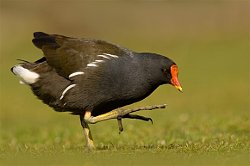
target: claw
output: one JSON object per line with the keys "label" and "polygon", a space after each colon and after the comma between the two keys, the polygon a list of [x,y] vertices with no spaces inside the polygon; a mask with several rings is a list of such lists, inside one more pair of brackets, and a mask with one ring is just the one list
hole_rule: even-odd
{"label": "claw", "polygon": [[153,126],[153,119],[152,118],[148,118],[148,122],[149,120]]}

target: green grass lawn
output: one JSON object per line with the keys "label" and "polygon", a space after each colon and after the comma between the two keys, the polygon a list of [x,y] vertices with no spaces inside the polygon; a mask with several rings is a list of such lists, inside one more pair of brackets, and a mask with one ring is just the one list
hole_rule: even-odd
{"label": "green grass lawn", "polygon": [[[178,13],[189,20],[190,24],[179,18],[165,18],[169,21],[164,24],[161,19],[152,19],[154,24],[148,24],[147,20],[140,20],[146,29],[139,29],[135,26],[126,25],[128,29],[124,28],[125,24],[132,21],[137,26],[139,16],[132,17],[123,23],[109,22],[115,31],[108,30],[104,32],[85,29],[87,35],[99,36],[138,51],[150,51],[163,54],[175,60],[180,69],[179,77],[185,93],[180,93],[173,87],[165,85],[160,87],[146,99],[129,107],[132,107],[168,103],[167,109],[138,112],[139,114],[153,118],[154,123],[124,119],[124,132],[119,134],[116,120],[98,123],[90,126],[92,131],[97,150],[93,152],[89,152],[84,148],[85,142],[80,123],[79,117],[64,113],[57,113],[37,99],[27,86],[18,84],[18,79],[8,70],[18,62],[14,59],[21,58],[35,61],[42,53],[31,44],[31,33],[36,30],[44,30],[55,32],[71,32],[76,34],[82,30],[66,29],[59,29],[60,21],[52,23],[48,20],[44,20],[44,25],[37,24],[35,20],[43,18],[43,13],[30,15],[28,11],[19,13],[14,4],[8,3],[2,17],[5,23],[1,32],[0,94],[0,165],[129,165],[248,165],[250,161],[250,105],[249,101],[250,95],[249,32],[248,27],[240,12],[245,8],[238,9],[234,6],[220,5],[214,10],[219,14],[224,10],[217,21],[217,16],[208,14],[191,6],[185,7],[172,5],[166,11],[162,4],[153,6],[155,16],[164,17],[164,13],[169,15]],[[94,27],[99,23],[98,14],[91,13],[92,22],[88,20],[89,27]],[[197,19],[203,20],[204,16],[211,23],[211,27],[197,23]],[[104,18],[108,19],[126,16],[122,15],[115,15],[103,12]],[[148,6],[144,4],[140,11],[151,19],[146,10]],[[213,10],[206,3],[199,7],[205,11]],[[180,25],[180,21],[187,26],[184,30],[171,26]],[[151,31],[160,22],[162,23],[152,36]],[[193,11],[193,14],[185,15],[182,10]],[[18,18],[26,18],[22,23],[18,22]],[[118,33],[117,29],[122,29],[124,33]],[[90,6],[85,12],[92,11]],[[19,9],[26,9],[23,4]],[[17,38],[10,38],[16,34]],[[232,15],[231,10],[237,13]],[[14,29],[19,25],[19,30]],[[203,17],[199,19],[200,13]],[[52,30],[51,24],[55,26]],[[112,9],[117,10],[113,5]],[[132,7],[131,12],[135,12]]]}

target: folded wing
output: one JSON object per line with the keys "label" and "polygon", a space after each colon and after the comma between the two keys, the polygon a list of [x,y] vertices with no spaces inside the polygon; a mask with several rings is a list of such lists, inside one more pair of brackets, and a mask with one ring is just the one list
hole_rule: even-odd
{"label": "folded wing", "polygon": [[34,32],[34,39],[32,40],[33,44],[42,50],[45,56],[47,62],[51,67],[55,68],[56,72],[60,75],[68,79],[70,75],[79,74],[85,71],[87,67],[95,66],[100,63],[106,59],[111,60],[109,59],[114,59],[123,56],[130,55],[131,52],[128,50],[106,42],[101,40],[96,40],[80,39],[68,37],[60,35],[52,34],[52,35],[41,32]]}

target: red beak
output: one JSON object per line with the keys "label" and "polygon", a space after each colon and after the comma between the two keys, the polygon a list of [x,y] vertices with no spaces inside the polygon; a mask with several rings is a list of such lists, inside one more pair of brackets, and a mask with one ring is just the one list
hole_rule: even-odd
{"label": "red beak", "polygon": [[183,91],[178,79],[178,69],[177,65],[172,65],[170,69],[172,78],[171,80],[171,84],[176,87],[176,89],[180,91],[180,92],[184,92]]}

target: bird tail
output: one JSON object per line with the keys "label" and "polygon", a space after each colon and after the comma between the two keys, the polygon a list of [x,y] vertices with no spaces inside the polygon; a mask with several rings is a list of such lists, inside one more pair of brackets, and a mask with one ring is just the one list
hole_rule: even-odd
{"label": "bird tail", "polygon": [[39,72],[37,71],[38,67],[42,65],[46,60],[46,58],[44,57],[34,62],[30,62],[22,59],[17,59],[17,60],[22,62],[18,64],[11,68],[11,72],[16,75],[20,78],[20,83],[23,84],[32,84],[36,82],[40,76]]}
{"label": "bird tail", "polygon": [[32,68],[32,64],[28,62],[26,62],[21,64],[15,65],[15,66],[11,68],[12,73],[13,73],[19,77],[20,79],[20,83],[23,84],[33,84],[38,81],[38,80],[40,76],[37,72],[33,71],[30,69],[28,68]]}

